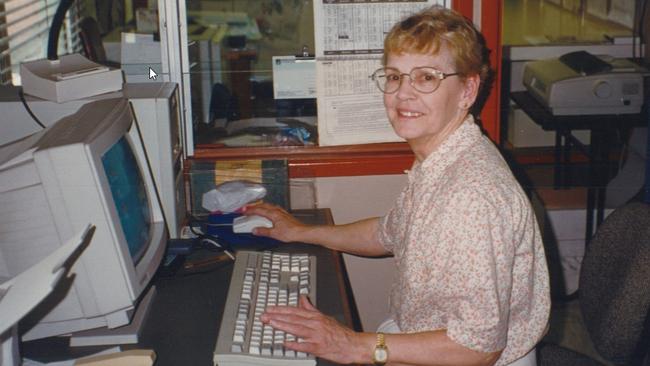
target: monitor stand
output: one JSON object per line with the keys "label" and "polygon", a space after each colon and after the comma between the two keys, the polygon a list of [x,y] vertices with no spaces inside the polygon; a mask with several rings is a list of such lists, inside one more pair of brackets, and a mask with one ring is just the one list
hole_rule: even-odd
{"label": "monitor stand", "polygon": [[105,345],[134,344],[138,343],[139,335],[143,324],[148,315],[149,309],[155,296],[156,289],[153,285],[147,292],[136,308],[135,313],[130,323],[121,327],[110,329],[106,327],[87,330],[73,333],[70,338],[70,347],[90,346]]}

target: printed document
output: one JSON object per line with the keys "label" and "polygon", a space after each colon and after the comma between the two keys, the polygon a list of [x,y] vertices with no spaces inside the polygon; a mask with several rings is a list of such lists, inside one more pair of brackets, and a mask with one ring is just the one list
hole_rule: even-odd
{"label": "printed document", "polygon": [[323,146],[402,141],[393,131],[386,116],[383,104],[383,96],[370,77],[375,70],[381,67],[381,58],[383,54],[383,40],[393,24],[408,15],[435,4],[447,6],[448,0],[314,0],[314,10],[316,57],[316,73],[319,145]]}

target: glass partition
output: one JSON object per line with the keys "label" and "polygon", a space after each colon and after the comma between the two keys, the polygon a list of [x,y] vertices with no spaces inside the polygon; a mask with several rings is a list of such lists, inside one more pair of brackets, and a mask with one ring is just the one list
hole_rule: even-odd
{"label": "glass partition", "polygon": [[[152,0],[131,2],[109,1],[98,2],[91,8],[95,12],[89,15],[96,21],[84,24],[86,33],[90,43],[95,39],[93,33],[98,32],[101,37],[102,44],[93,47],[102,47],[105,53],[104,60],[97,60],[101,63],[106,63],[112,66],[119,67],[123,70],[126,82],[132,83],[154,81],[163,81],[162,58],[162,52],[157,1]],[[150,68],[155,74],[155,78],[151,78]]]}
{"label": "glass partition", "polygon": [[[185,4],[187,16],[189,71],[193,133],[195,146],[204,145],[231,147],[302,145],[312,145],[316,143],[316,106],[314,86],[309,84],[315,69],[314,61],[308,57],[314,49],[313,5],[311,0],[187,0]],[[305,74],[312,76],[308,78],[296,77]]]}
{"label": "glass partition", "polygon": [[609,38],[631,37],[632,33],[635,0],[619,0],[615,1],[605,0],[504,0],[503,44],[507,46],[552,45],[579,43],[598,43],[609,42]]}

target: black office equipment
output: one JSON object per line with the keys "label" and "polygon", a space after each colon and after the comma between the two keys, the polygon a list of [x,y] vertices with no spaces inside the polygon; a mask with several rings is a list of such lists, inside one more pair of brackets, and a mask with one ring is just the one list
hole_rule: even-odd
{"label": "black office equipment", "polygon": [[[599,225],[604,219],[605,192],[606,184],[610,177],[607,169],[602,169],[608,160],[612,145],[612,139],[616,136],[616,132],[622,129],[647,125],[646,117],[647,105],[639,114],[620,115],[616,114],[555,116],[527,91],[511,93],[511,99],[538,125],[545,131],[554,131],[556,135],[554,148],[555,188],[568,187],[567,181],[568,169],[562,169],[570,166],[570,148],[576,148],[588,158],[589,164],[589,184],[587,202],[586,233],[585,237],[588,241],[593,234],[594,224]],[[589,130],[591,134],[589,146],[585,146],[571,133],[577,130]]]}
{"label": "black office equipment", "polygon": [[591,54],[586,51],[575,51],[563,55],[559,57],[560,61],[575,71],[583,75],[591,75],[597,73],[609,71],[612,69],[612,65]]}

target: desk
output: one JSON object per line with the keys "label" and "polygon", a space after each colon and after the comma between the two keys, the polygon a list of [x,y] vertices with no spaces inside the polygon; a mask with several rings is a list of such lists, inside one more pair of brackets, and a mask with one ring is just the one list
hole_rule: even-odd
{"label": "desk", "polygon": [[[158,291],[142,330],[139,344],[134,347],[154,349],[157,355],[156,366],[176,366],[180,365],[213,366],[213,351],[215,346],[233,265],[229,264],[210,272],[181,277],[158,278],[153,280]],[[348,326],[352,325],[341,257],[340,253],[334,252],[321,247],[302,244],[286,244],[278,249],[288,252],[304,252],[317,256],[317,308]],[[52,338],[23,343],[21,353],[25,355],[51,359],[63,353],[77,355],[84,351],[80,349],[71,350],[67,345],[67,338]],[[327,224],[332,223],[330,210],[301,210],[294,212],[297,218],[311,224]],[[317,365],[334,365],[320,359]]]}
{"label": "desk", "polygon": [[[537,124],[545,130],[556,132],[554,151],[555,167],[555,189],[567,185],[566,178],[567,171],[562,172],[560,163],[568,164],[570,159],[570,149],[572,144],[588,157],[589,165],[589,183],[587,198],[586,238],[587,243],[593,234],[594,224],[594,208],[596,212],[596,226],[602,222],[604,215],[605,189],[609,178],[607,169],[602,166],[608,161],[611,146],[615,132],[626,128],[646,126],[647,122],[645,118],[647,105],[639,114],[554,116],[527,91],[510,93],[511,99]],[[589,147],[585,146],[571,134],[573,130],[591,130],[591,139]]]}

